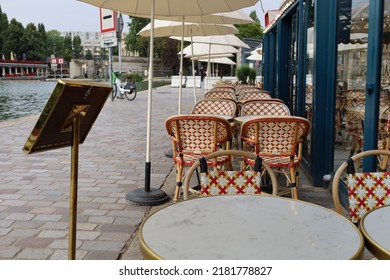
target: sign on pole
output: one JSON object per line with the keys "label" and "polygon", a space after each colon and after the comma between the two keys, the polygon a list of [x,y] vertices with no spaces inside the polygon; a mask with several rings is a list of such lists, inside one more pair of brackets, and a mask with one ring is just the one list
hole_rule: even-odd
{"label": "sign on pole", "polygon": [[100,8],[100,22],[101,32],[102,36],[101,47],[112,47],[117,46],[117,39],[116,35],[117,25],[117,12],[102,8]]}

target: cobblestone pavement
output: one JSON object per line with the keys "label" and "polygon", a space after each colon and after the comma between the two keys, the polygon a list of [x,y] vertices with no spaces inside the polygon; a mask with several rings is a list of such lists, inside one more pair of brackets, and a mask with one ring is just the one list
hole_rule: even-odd
{"label": "cobblestone pavement", "polygon": [[[142,259],[138,246],[137,229],[145,215],[157,207],[136,206],[128,203],[125,198],[128,192],[137,188],[144,188],[144,169],[145,164],[147,91],[139,93],[136,99],[131,102],[124,100],[108,101],[91,130],[84,144],[80,145],[79,158],[78,220],[77,229],[77,244],[76,258],[89,260]],[[22,148],[38,117],[38,115],[19,119],[0,122],[0,259],[67,259],[68,244],[70,166],[70,148],[66,148],[29,155],[23,153]],[[152,170],[151,187],[161,188],[171,197],[175,184],[175,175],[172,159],[166,157],[165,153],[170,147],[170,140],[165,129],[165,121],[168,116],[177,114],[178,101],[178,89],[167,86],[156,89],[153,93],[152,141],[151,154]],[[333,208],[330,192],[325,188],[313,188],[308,180],[303,175],[299,198]],[[189,112],[193,105],[193,89],[183,88],[183,113]],[[198,89],[198,100],[204,92]]]}

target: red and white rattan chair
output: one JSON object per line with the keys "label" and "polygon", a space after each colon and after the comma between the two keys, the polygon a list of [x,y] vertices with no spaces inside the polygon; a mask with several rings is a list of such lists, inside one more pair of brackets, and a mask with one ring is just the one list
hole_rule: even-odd
{"label": "red and white rattan chair", "polygon": [[207,114],[218,115],[231,116],[233,119],[236,115],[237,106],[235,101],[228,99],[224,99],[211,98],[207,99],[202,99],[197,102],[193,108],[191,112],[191,114]]}
{"label": "red and white rattan chair", "polygon": [[239,93],[237,100],[242,103],[243,103],[248,100],[263,99],[270,99],[272,98],[270,94],[270,93],[259,90],[252,90],[250,91],[243,91]]}
{"label": "red and white rattan chair", "polygon": [[[334,176],[332,184],[332,191],[333,201],[337,212],[343,215],[343,209],[340,200],[344,200],[347,206],[350,218],[353,223],[357,224],[365,213],[375,208],[390,204],[390,179],[389,164],[390,150],[367,150],[354,155],[342,164],[337,170]],[[362,170],[363,163],[370,157],[376,166],[375,170]],[[338,190],[341,182],[345,183],[347,191],[343,193]]]}
{"label": "red and white rattan chair", "polygon": [[[230,149],[230,144],[232,137],[231,127],[228,121],[222,118],[210,115],[179,115],[170,117],[166,121],[166,128],[168,133],[171,137],[173,149],[173,158],[176,168],[176,188],[173,200],[177,201],[180,197],[180,191],[182,183],[184,167],[192,166],[200,158],[210,153],[215,152],[221,149]],[[221,156],[207,163],[216,168],[217,166],[230,164],[230,156]]]}
{"label": "red and white rattan chair", "polygon": [[287,116],[291,115],[288,107],[284,104],[282,100],[278,99],[266,99],[262,100],[249,100],[243,103],[241,107],[241,116],[249,116],[256,115],[263,116],[261,115],[268,116]]}
{"label": "red and white rattan chair", "polygon": [[[270,167],[275,169],[275,172],[280,172],[284,173],[292,194],[292,198],[298,199],[298,186],[299,168],[302,158],[302,145],[304,138],[308,135],[310,124],[307,119],[293,116],[263,116],[258,118],[244,122],[241,127],[241,138],[243,146],[243,150],[252,152],[261,157]],[[243,162],[244,167],[253,165],[253,160],[245,158]]]}
{"label": "red and white rattan chair", "polygon": [[235,91],[221,90],[217,89],[213,89],[205,93],[204,98],[205,99],[213,98],[226,99],[232,100],[236,101],[236,96],[234,92]]}
{"label": "red and white rattan chair", "polygon": [[[207,155],[203,158],[193,164],[186,174],[183,185],[183,196],[184,200],[189,199],[190,192],[194,193],[201,196],[235,194],[264,194],[263,189],[264,182],[262,178],[265,172],[268,174],[272,185],[272,195],[277,195],[278,191],[277,179],[274,173],[267,163],[263,161],[260,157],[252,153],[240,150],[222,150]],[[221,156],[228,156],[237,157],[239,160],[243,157],[249,158],[256,162],[255,166],[258,166],[252,171],[246,171],[239,168],[237,169],[209,170],[208,169],[205,163]],[[200,191],[195,191],[190,188],[191,177],[198,167],[201,167],[200,176]],[[236,164],[231,165],[236,167]]]}

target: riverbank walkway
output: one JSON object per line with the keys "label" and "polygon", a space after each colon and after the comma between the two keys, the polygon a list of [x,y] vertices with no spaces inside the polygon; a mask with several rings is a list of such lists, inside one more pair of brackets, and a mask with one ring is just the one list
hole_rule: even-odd
{"label": "riverbank walkway", "polygon": [[[137,188],[144,188],[144,178],[146,138],[147,91],[138,92],[137,98],[131,102],[124,100],[108,100],[85,141],[80,147],[79,156],[77,247],[76,259],[93,260],[142,259],[138,246],[137,233],[138,227],[144,217],[156,207],[138,206],[130,204],[124,199],[128,192]],[[37,120],[38,116],[28,117],[0,122],[0,259],[58,259],[66,260],[68,255],[69,195],[70,173],[70,148],[66,148],[28,155],[22,152],[22,148]],[[169,116],[177,114],[178,101],[178,89],[165,86],[153,90],[152,140],[151,153],[152,170],[151,187],[161,188],[171,197],[175,184],[175,172],[172,159],[165,156],[165,152],[172,147],[165,128],[165,121]],[[302,185],[300,191],[300,199],[320,204],[333,209],[332,197],[326,188],[312,188],[308,179],[302,178]],[[194,105],[192,88],[183,88],[183,113],[188,113]],[[197,89],[199,100],[205,91]]]}

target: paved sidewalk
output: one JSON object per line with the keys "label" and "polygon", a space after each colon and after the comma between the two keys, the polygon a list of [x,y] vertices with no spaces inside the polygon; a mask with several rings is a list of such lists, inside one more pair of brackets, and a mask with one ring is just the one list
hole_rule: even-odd
{"label": "paved sidewalk", "polygon": [[[80,145],[77,241],[76,258],[89,260],[142,259],[138,246],[137,229],[143,218],[157,207],[136,206],[128,203],[125,199],[126,193],[137,188],[144,188],[144,174],[146,139],[146,125],[147,95],[145,91],[139,93],[135,101],[119,100],[112,102],[108,100],[87,138],[84,144]],[[0,122],[0,259],[67,259],[68,249],[70,162],[70,147],[31,155],[23,154],[22,148],[38,117],[38,115],[19,119]],[[178,89],[167,86],[154,90],[153,99],[152,140],[151,156],[152,168],[152,187],[163,189],[171,197],[175,184],[175,173],[172,159],[165,157],[165,153],[171,146],[169,137],[165,129],[165,121],[168,116],[177,114],[178,101]],[[333,205],[329,191],[324,188],[313,188],[302,172],[302,183],[299,198],[331,208]],[[183,113],[189,112],[193,105],[193,89],[183,88]],[[198,90],[198,99],[204,94],[203,90]]]}
{"label": "paved sidewalk", "polygon": [[[130,205],[125,199],[126,193],[137,188],[144,188],[144,179],[146,135],[147,92],[139,92],[136,99],[131,102],[124,100],[108,101],[91,130],[84,144],[80,145],[79,160],[78,222],[76,259],[118,259],[126,250],[136,231],[137,227],[150,207]],[[0,259],[67,259],[68,249],[69,197],[70,171],[70,148],[66,148],[28,155],[21,150],[37,119],[38,115],[14,120],[0,122]],[[165,129],[165,121],[168,116],[177,114],[178,101],[178,89],[167,86],[154,90],[153,97],[152,139],[151,155],[152,169],[152,187],[161,188],[173,167],[172,159],[165,157],[165,152],[171,147],[170,140]],[[185,89],[183,91],[183,113],[189,112],[193,105],[193,89]],[[198,97],[203,96],[203,91],[198,89]]]}

